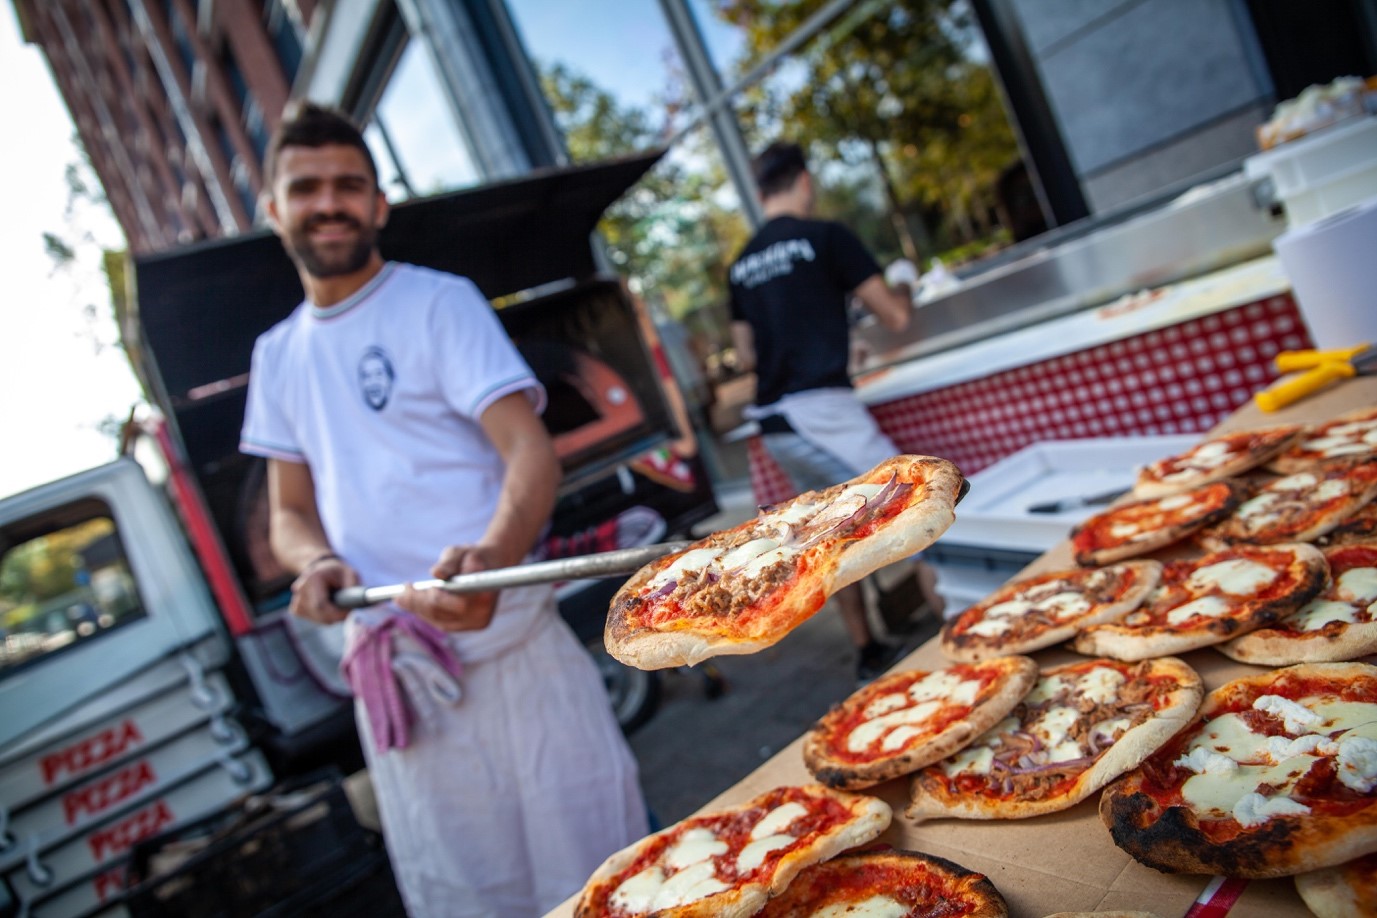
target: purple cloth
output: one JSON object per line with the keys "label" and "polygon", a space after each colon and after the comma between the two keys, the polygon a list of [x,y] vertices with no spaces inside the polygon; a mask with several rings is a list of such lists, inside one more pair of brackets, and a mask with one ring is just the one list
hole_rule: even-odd
{"label": "purple cloth", "polygon": [[424,652],[457,681],[462,674],[462,666],[445,639],[445,632],[410,614],[402,614],[371,621],[355,620],[356,632],[341,661],[341,670],[356,696],[363,703],[376,750],[381,753],[391,748],[406,748],[409,743],[410,714],[393,667],[393,632],[399,632],[411,638]]}

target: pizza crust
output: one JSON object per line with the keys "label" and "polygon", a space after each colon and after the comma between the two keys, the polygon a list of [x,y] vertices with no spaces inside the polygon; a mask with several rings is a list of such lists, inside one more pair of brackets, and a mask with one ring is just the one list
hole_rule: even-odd
{"label": "pizza crust", "polygon": [[[812,864],[829,859],[853,847],[873,841],[888,827],[892,817],[890,806],[878,798],[835,791],[818,785],[809,785],[800,789],[814,796],[828,796],[842,803],[850,810],[850,819],[820,834],[809,843],[782,855],[767,882],[753,882],[735,886],[686,904],[654,911],[654,918],[747,918],[758,913],[769,899],[780,894],[800,871]],[[575,908],[575,918],[596,918],[603,913],[595,908],[594,895],[635,862],[662,837],[674,834],[683,823],[676,823],[611,855],[591,875]],[[742,804],[704,815],[719,816],[748,811],[758,807],[774,792],[768,792]]]}
{"label": "pizza crust", "polygon": [[1370,854],[1337,866],[1295,875],[1294,882],[1297,892],[1316,918],[1370,918],[1377,890],[1377,854]]}
{"label": "pizza crust", "polygon": [[[1253,829],[1243,829],[1231,837],[1207,835],[1201,826],[1201,820],[1187,804],[1164,807],[1142,789],[1146,778],[1142,768],[1127,774],[1106,789],[1100,800],[1099,813],[1117,845],[1143,864],[1166,873],[1206,874],[1253,879],[1275,878],[1330,867],[1377,850],[1377,819],[1372,818],[1372,807],[1339,817],[1328,814],[1272,817]],[[1303,664],[1236,680],[1211,692],[1195,717],[1181,729],[1189,732],[1240,695],[1284,694],[1286,679],[1377,682],[1377,666],[1355,663]]]}
{"label": "pizza crust", "polygon": [[[914,821],[946,817],[974,819],[1019,819],[1057,812],[1074,806],[1124,773],[1136,767],[1171,738],[1193,717],[1204,695],[1203,683],[1197,673],[1183,661],[1169,657],[1148,662],[1149,677],[1172,677],[1179,683],[1147,720],[1130,728],[1066,789],[1041,799],[1013,797],[1006,799],[992,799],[974,794],[948,793],[945,783],[927,777],[925,771],[916,774],[911,785],[911,802],[904,813]],[[1077,663],[1046,671],[1044,677],[1080,667]]]}
{"label": "pizza crust", "polygon": [[909,684],[914,672],[895,673],[872,682],[836,706],[816,724],[805,737],[803,748],[804,763],[816,779],[831,788],[857,790],[907,774],[951,755],[997,723],[1016,707],[1039,677],[1036,661],[1028,657],[1010,656],[974,665],[970,668],[996,667],[1002,671],[990,694],[976,703],[967,715],[920,744],[881,759],[859,763],[839,755],[836,750],[840,738],[836,733],[838,726],[854,709],[886,694],[896,684]]}
{"label": "pizza crust", "polygon": [[1103,569],[1125,571],[1132,579],[1130,586],[1115,600],[1097,605],[1084,615],[1066,618],[1055,625],[1038,630],[987,637],[969,632],[957,632],[984,617],[984,612],[999,604],[1019,599],[1024,589],[1062,576],[1085,577],[1093,572],[1083,570],[1055,572],[1008,583],[983,600],[944,624],[940,634],[940,648],[944,656],[956,661],[972,662],[1010,654],[1026,654],[1064,642],[1086,627],[1115,621],[1139,607],[1159,584],[1163,566],[1154,560],[1134,560],[1110,566]]}
{"label": "pizza crust", "polygon": [[[906,559],[930,545],[954,522],[954,508],[966,484],[955,464],[932,457],[903,455],[886,460],[866,474],[821,492],[808,492],[770,509],[775,511],[801,500],[814,500],[860,482],[884,483],[897,475],[900,482],[915,482],[915,493],[905,499],[909,504],[868,535],[821,544],[806,551],[807,564],[793,560],[792,585],[767,595],[761,603],[769,606],[770,625],[755,635],[725,633],[702,620],[682,619],[651,627],[635,621],[647,586],[656,575],[689,551],[717,547],[734,537],[741,539],[757,525],[756,519],[697,541],[683,551],[658,559],[634,574],[612,598],[603,638],[608,652],[622,663],[646,670],[692,665],[714,656],[752,654],[773,645],[819,609],[833,593],[879,569]],[[722,621],[730,625],[730,610],[723,610]]]}

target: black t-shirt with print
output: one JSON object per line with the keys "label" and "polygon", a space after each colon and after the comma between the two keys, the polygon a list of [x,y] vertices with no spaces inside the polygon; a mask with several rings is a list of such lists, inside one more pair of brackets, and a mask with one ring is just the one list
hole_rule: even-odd
{"label": "black t-shirt with print", "polygon": [[730,270],[731,319],[748,323],[752,328],[757,359],[757,405],[769,405],[786,394],[828,387],[849,387],[847,297],[858,285],[881,269],[857,237],[839,223],[782,216],[767,222],[745,248]]}

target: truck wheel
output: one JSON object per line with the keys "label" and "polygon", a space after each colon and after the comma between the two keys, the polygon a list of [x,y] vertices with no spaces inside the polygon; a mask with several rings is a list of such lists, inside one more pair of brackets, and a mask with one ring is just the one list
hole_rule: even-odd
{"label": "truck wheel", "polygon": [[616,718],[624,733],[630,734],[649,720],[657,710],[660,698],[660,685],[658,673],[628,667],[611,657],[598,641],[586,645],[603,678],[606,690]]}

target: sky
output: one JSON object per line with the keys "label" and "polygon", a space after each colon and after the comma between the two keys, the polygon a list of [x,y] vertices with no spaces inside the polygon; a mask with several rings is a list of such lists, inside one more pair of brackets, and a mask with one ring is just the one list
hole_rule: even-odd
{"label": "sky", "polygon": [[[75,212],[70,223],[65,216],[68,194],[64,170],[80,156],[72,141],[74,128],[42,54],[21,39],[12,3],[0,5],[0,121],[8,128],[3,162],[9,178],[7,219],[0,221],[0,268],[6,281],[0,307],[0,422],[4,443],[0,469],[0,498],[115,458],[115,440],[97,430],[102,418],[124,416],[139,399],[139,389],[123,353],[115,346],[116,332],[108,293],[99,270],[99,247],[124,248],[120,229],[109,214],[89,207]],[[42,242],[45,230],[71,240],[90,233],[97,242],[78,244],[78,263],[74,270],[55,272]],[[88,320],[82,307],[93,303],[96,317]]]}

